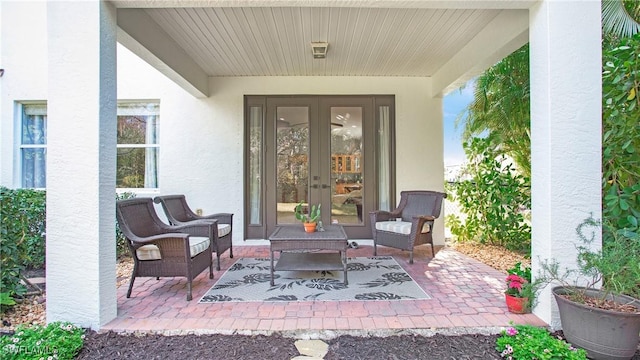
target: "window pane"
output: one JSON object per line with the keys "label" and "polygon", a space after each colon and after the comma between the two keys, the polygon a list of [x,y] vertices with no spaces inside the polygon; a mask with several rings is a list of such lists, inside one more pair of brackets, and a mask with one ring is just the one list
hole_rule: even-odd
{"label": "window pane", "polygon": [[159,109],[159,104],[155,103],[133,102],[119,102],[117,115],[117,188],[157,188],[158,151]]}
{"label": "window pane", "polygon": [[117,148],[117,181],[116,186],[119,188],[153,188],[157,187],[157,170],[158,148],[147,148],[142,147],[138,148]]}
{"label": "window pane", "polygon": [[308,187],[309,177],[308,170],[309,140],[309,107],[277,107],[277,118],[276,126],[277,176],[276,192],[277,200],[277,224],[296,223],[294,208],[299,202],[308,202]]}
{"label": "window pane", "polygon": [[22,188],[46,188],[46,148],[23,148],[21,151],[22,177]]}
{"label": "window pane", "polygon": [[22,122],[22,129],[21,142],[23,145],[27,145],[36,144],[41,145],[46,144],[46,120],[47,116],[39,114],[30,114],[26,105],[22,108],[25,110],[23,115]]}
{"label": "window pane", "polygon": [[250,224],[261,224],[261,219],[260,213],[261,205],[261,197],[262,199],[261,188],[262,158],[262,107],[250,107],[250,126],[249,135],[250,139],[249,168],[249,190],[250,212]]}
{"label": "window pane", "polygon": [[363,223],[362,209],[364,189],[362,164],[363,148],[362,128],[363,124],[363,107],[331,107],[331,164],[332,190],[331,219],[332,223],[351,224],[359,224]]}
{"label": "window pane", "polygon": [[157,144],[157,116],[133,115],[128,115],[126,116],[118,116],[117,121],[117,144]]}
{"label": "window pane", "polygon": [[379,109],[378,138],[379,150],[378,167],[379,171],[378,176],[378,190],[379,200],[378,209],[387,211],[391,211],[390,196],[391,198],[389,180],[391,177],[391,168],[390,170],[391,157],[390,146],[391,148],[390,127],[390,110],[389,106],[380,106]]}

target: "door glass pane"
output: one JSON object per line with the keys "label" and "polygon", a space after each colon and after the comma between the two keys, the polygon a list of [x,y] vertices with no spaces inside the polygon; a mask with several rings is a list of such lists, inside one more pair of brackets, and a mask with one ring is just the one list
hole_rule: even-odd
{"label": "door glass pane", "polygon": [[250,224],[261,224],[261,200],[262,196],[261,192],[262,156],[263,139],[262,134],[262,108],[258,106],[254,106],[250,108],[249,115],[249,155],[248,194],[250,205],[249,213],[250,211]]}
{"label": "door glass pane", "polygon": [[389,179],[391,178],[390,160],[391,154],[390,147],[391,143],[390,132],[390,110],[389,106],[379,106],[378,139],[378,151],[379,155],[378,160],[378,196],[379,200],[378,209],[387,211],[391,211],[390,197],[391,199]]}
{"label": "door glass pane", "polygon": [[362,176],[363,172],[363,165],[362,116],[363,112],[361,107],[331,107],[331,175],[332,179],[331,214],[331,222],[345,224],[360,224],[363,220],[362,215],[363,193],[364,180]]}
{"label": "door glass pane", "polygon": [[294,208],[300,202],[306,203],[308,199],[308,192],[309,176],[308,172],[309,144],[309,107],[278,107],[276,113],[276,159],[277,167],[276,172],[277,186],[276,190],[277,214],[277,224],[295,223]]}

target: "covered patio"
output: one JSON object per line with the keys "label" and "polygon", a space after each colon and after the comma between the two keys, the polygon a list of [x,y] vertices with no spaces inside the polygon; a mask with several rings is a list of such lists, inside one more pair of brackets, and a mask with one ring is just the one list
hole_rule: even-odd
{"label": "covered patio", "polygon": [[[407,304],[401,302],[260,304],[245,303],[206,305],[183,301],[181,280],[149,280],[137,284],[132,299],[124,299],[125,288],[116,289],[115,254],[116,103],[118,99],[160,99],[162,118],[159,187],[147,190],[150,195],[184,193],[206,212],[222,211],[234,213],[234,243],[238,256],[265,254],[267,249],[247,240],[244,179],[244,96],[256,94],[368,95],[389,94],[395,96],[395,192],[417,189],[444,190],[442,97],[527,42],[531,43],[531,100],[533,273],[539,260],[556,258],[564,266],[572,266],[576,250],[570,241],[574,227],[590,214],[599,219],[601,211],[601,34],[599,1],[511,0],[440,1],[436,0],[273,1],[235,0],[154,1],[128,1],[50,2],[38,14],[46,19],[46,53],[45,90],[37,93],[48,102],[47,176],[47,321],[69,321],[93,329],[214,331],[296,329],[416,329],[505,326],[511,320],[559,327],[559,318],[550,291],[543,291],[533,315],[507,315],[501,291],[503,275],[445,248],[427,264],[420,253],[414,266],[403,266],[417,281],[422,282],[433,299]],[[314,35],[357,34],[358,42],[329,43],[335,66],[316,66],[307,41],[295,48],[293,35],[305,34],[297,25],[312,29]],[[136,69],[119,69],[118,41],[165,76],[163,86],[135,76]],[[197,19],[225,12],[246,14],[223,27],[213,31]],[[433,17],[414,19],[430,26],[414,26],[415,32],[394,32],[408,15],[419,11]],[[205,43],[201,40],[242,33],[257,40],[249,45],[237,42]],[[255,20],[273,27],[252,29],[249,14],[275,14]],[[213,282],[197,280],[193,298],[205,292]],[[442,221],[436,234],[436,244],[444,245]],[[8,113],[15,107],[8,99],[2,110]],[[276,39],[258,41],[266,34],[282,35]],[[331,28],[331,19],[349,19]],[[385,46],[371,50],[376,41],[383,39]],[[3,85],[13,81],[7,69]],[[222,65],[239,67],[228,73]],[[14,164],[7,160],[2,168],[11,169]],[[355,26],[366,23],[369,33]],[[365,247],[354,251],[372,254]]]}
{"label": "covered patio", "polygon": [[[234,260],[225,255],[221,271],[216,271],[214,280],[209,280],[205,271],[193,283],[193,301],[184,301],[185,281],[180,278],[141,278],[137,279],[130,299],[126,298],[127,282],[118,288],[118,317],[101,328],[124,333],[145,331],[166,334],[216,333],[223,334],[269,334],[276,332],[292,336],[312,338],[332,337],[341,334],[366,335],[390,335],[404,333],[426,334],[495,333],[512,323],[546,326],[546,323],[533,314],[515,314],[508,312],[503,298],[505,274],[449,248],[438,247],[435,258],[431,258],[429,246],[417,247],[415,264],[409,265],[407,252],[384,247],[378,248],[379,256],[392,256],[432,298],[427,300],[319,301],[238,302],[234,301],[200,305],[198,301],[234,262],[241,257],[269,257],[269,248],[265,246],[239,246],[234,249]],[[365,245],[347,252],[348,257],[372,256],[372,246]]]}

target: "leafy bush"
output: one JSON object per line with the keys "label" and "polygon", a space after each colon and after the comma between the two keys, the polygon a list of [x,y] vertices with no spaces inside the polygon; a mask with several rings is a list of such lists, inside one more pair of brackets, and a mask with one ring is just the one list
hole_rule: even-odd
{"label": "leafy bush", "polygon": [[469,162],[464,171],[471,179],[461,181],[457,184],[453,196],[466,216],[464,223],[453,217],[447,219],[452,233],[459,241],[476,241],[505,247],[511,250],[530,252],[531,240],[531,228],[525,215],[531,204],[530,185],[529,178],[519,174],[514,167],[499,151],[495,146],[493,136],[485,138],[474,138],[463,145]]}
{"label": "leafy bush", "polygon": [[640,128],[638,121],[640,110],[640,60],[637,55],[640,51],[640,33],[632,37],[619,39],[611,36],[605,37],[603,49],[603,125],[604,129],[603,140],[603,217],[606,221],[603,230],[603,242],[606,247],[609,242],[619,240],[621,235],[625,238],[633,238],[637,236],[640,219],[640,155]]}
{"label": "leafy bush", "polygon": [[2,293],[0,297],[2,305],[10,305],[13,297],[23,295],[27,289],[20,283],[20,273],[26,268],[43,268],[45,263],[46,195],[45,191],[29,189],[18,189],[14,190],[4,187],[0,187],[0,260],[2,264],[0,272],[0,286]]}
{"label": "leafy bush", "polygon": [[514,327],[510,327],[502,331],[502,336],[495,341],[497,345],[496,350],[500,352],[502,357],[513,360],[548,359],[554,359],[577,360],[586,359],[586,350],[574,348],[571,345],[562,340],[553,337],[547,330],[529,325],[517,325]]}
{"label": "leafy bush", "polygon": [[[129,255],[129,249],[126,242],[126,238],[120,229],[116,219],[116,253],[118,258]],[[121,200],[130,199],[135,197],[135,194],[130,192],[124,192],[116,195],[116,201]]]}
{"label": "leafy bush", "polygon": [[640,298],[640,236],[639,232],[640,214],[640,160],[638,153],[640,149],[640,127],[638,120],[640,109],[640,40],[640,33],[632,37],[620,38],[610,35],[604,37],[603,48],[603,129],[603,213],[602,235],[603,243],[602,252],[586,259],[603,272],[603,285],[615,292]]}
{"label": "leafy bush", "polygon": [[34,325],[32,326],[18,325],[13,336],[0,336],[0,349],[2,349],[2,359],[12,360],[25,359],[73,359],[76,354],[81,350],[85,337],[84,330],[69,323],[63,322],[53,322],[45,326]]}

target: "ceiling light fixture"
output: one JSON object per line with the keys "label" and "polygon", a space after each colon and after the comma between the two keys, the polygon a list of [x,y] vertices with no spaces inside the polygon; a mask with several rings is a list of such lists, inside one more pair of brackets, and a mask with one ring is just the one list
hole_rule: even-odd
{"label": "ceiling light fixture", "polygon": [[311,42],[313,57],[315,59],[322,59],[326,58],[326,54],[328,49],[328,43],[326,42]]}

